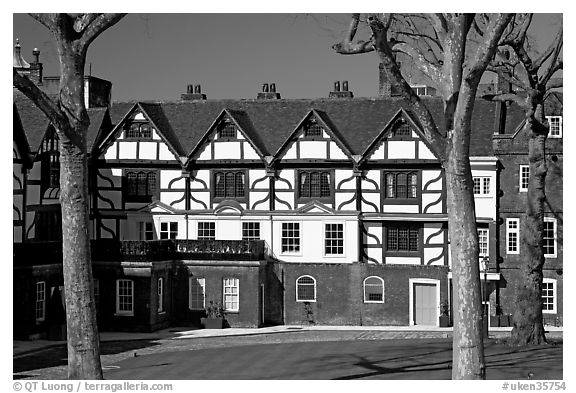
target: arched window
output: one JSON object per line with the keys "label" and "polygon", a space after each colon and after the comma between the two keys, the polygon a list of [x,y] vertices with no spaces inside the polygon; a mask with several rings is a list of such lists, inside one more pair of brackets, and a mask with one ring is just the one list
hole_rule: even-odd
{"label": "arched window", "polygon": [[152,139],[152,128],[150,124],[146,122],[134,122],[127,125],[126,130],[125,138],[130,139],[135,138]]}
{"label": "arched window", "polygon": [[306,275],[299,277],[296,281],[296,302],[316,302],[316,280],[311,276]]}
{"label": "arched window", "polygon": [[364,290],[364,303],[384,303],[384,282],[382,278],[375,276],[370,276],[365,279],[363,284]]}
{"label": "arched window", "polygon": [[236,171],[219,171],[214,173],[214,198],[227,198],[231,199],[238,198],[245,198],[245,173]]}
{"label": "arched window", "polygon": [[304,198],[328,198],[331,196],[330,173],[327,171],[313,171],[315,172],[302,171],[299,175],[299,197]]}
{"label": "arched window", "polygon": [[385,197],[393,199],[413,199],[417,198],[417,193],[418,177],[416,172],[387,172],[385,175]]}

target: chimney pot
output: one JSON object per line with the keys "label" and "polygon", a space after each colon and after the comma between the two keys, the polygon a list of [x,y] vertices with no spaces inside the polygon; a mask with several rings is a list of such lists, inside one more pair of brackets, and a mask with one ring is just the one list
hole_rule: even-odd
{"label": "chimney pot", "polygon": [[339,92],[340,90],[340,83],[341,82],[338,81],[334,82],[334,90],[335,92]]}
{"label": "chimney pot", "polygon": [[187,94],[192,94],[193,92],[193,86],[192,84],[188,84],[187,87]]}
{"label": "chimney pot", "polygon": [[268,83],[264,83],[262,89],[262,91],[266,93],[269,92],[269,87]]}
{"label": "chimney pot", "polygon": [[194,93],[197,94],[201,94],[201,85],[199,84],[197,85],[195,85],[194,88]]}
{"label": "chimney pot", "polygon": [[39,57],[40,51],[36,48],[35,47],[33,51],[34,61],[35,63],[39,63]]}
{"label": "chimney pot", "polygon": [[348,81],[343,81],[342,87],[342,91],[343,91],[347,92],[348,90]]}
{"label": "chimney pot", "polygon": [[270,86],[270,92],[275,93],[276,91],[276,87],[275,83],[271,83]]}

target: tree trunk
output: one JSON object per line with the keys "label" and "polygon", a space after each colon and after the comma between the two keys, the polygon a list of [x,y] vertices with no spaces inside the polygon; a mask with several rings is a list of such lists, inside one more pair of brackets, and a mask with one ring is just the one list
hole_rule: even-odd
{"label": "tree trunk", "polygon": [[527,195],[526,216],[521,227],[521,253],[522,257],[519,281],[516,290],[516,305],[513,319],[514,325],[511,335],[511,342],[516,345],[542,344],[546,342],[542,314],[542,301],[541,292],[543,276],[543,266],[545,261],[543,247],[544,203],[546,199],[545,192],[545,180],[547,169],[545,151],[545,146],[547,131],[542,124],[543,116],[543,102],[533,105],[527,115],[526,130],[530,135],[528,148],[529,168],[529,182]]}
{"label": "tree trunk", "polygon": [[60,98],[60,106],[68,116],[71,126],[70,130],[58,130],[60,141],[60,179],[61,189],[60,200],[62,211],[63,251],[63,268],[66,306],[68,345],[68,379],[102,379],[99,344],[94,297],[89,234],[88,185],[88,171],[86,151],[86,137],[89,120],[83,101],[84,93],[83,71],[84,67],[84,56],[68,48],[68,50],[59,50],[61,65]]}

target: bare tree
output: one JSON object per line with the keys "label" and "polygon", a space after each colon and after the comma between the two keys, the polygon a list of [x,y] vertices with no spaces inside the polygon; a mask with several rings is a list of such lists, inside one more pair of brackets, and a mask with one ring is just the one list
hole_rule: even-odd
{"label": "bare tree", "polygon": [[46,27],[55,38],[60,66],[60,90],[57,102],[53,100],[25,76],[13,70],[13,84],[40,108],[50,120],[55,128],[60,141],[60,202],[62,211],[63,251],[63,267],[67,324],[68,379],[102,379],[99,343],[93,289],[89,233],[88,189],[86,136],[89,120],[84,101],[84,70],[87,50],[92,41],[122,18],[124,14],[31,14],[31,16]]}
{"label": "bare tree", "polygon": [[[546,342],[542,314],[542,289],[544,257],[543,235],[544,217],[544,205],[546,201],[545,182],[547,172],[546,155],[546,141],[549,130],[544,111],[544,100],[551,89],[563,86],[560,82],[551,79],[563,67],[562,52],[563,43],[562,24],[550,45],[540,53],[535,52],[529,43],[529,30],[533,20],[533,14],[520,14],[514,17],[509,30],[501,39],[499,52],[488,68],[515,88],[495,95],[490,98],[495,101],[514,102],[524,110],[525,122],[524,131],[529,137],[528,147],[529,179],[526,206],[526,218],[523,222],[521,230],[521,253],[522,257],[520,280],[516,289],[516,305],[513,316],[514,326],[511,336],[512,342],[517,345],[540,344]],[[517,67],[521,68],[516,72]]]}
{"label": "bare tree", "polygon": [[[496,51],[500,39],[513,14],[419,14],[413,15],[371,14],[365,19],[373,35],[366,41],[354,41],[361,18],[359,14],[353,14],[347,35],[343,41],[332,47],[340,54],[355,54],[376,51],[390,81],[398,86],[402,95],[422,125],[425,137],[440,158],[446,177],[449,235],[450,239],[454,295],[453,310],[454,315],[453,379],[485,379],[479,269],[479,250],[473,192],[473,184],[469,156],[471,121],[477,87],[482,75]],[[437,90],[444,103],[444,129],[440,129],[427,108],[412,90],[402,75],[394,53],[401,53],[409,57],[424,74],[437,83]],[[482,26],[485,32],[476,45],[470,45],[471,39],[478,36],[475,26]]]}

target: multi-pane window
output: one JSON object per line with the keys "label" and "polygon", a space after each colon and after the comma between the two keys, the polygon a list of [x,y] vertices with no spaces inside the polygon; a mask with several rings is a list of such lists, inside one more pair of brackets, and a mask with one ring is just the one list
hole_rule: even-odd
{"label": "multi-pane window", "polygon": [[41,322],[45,320],[46,304],[46,285],[44,281],[39,281],[41,282],[36,282],[36,293],[35,312],[35,316],[36,322]]}
{"label": "multi-pane window", "polygon": [[397,124],[394,129],[394,136],[404,136],[408,137],[411,136],[411,129],[408,123],[403,121]]}
{"label": "multi-pane window", "polygon": [[242,240],[259,240],[260,238],[260,223],[258,222],[243,222],[242,225]]}
{"label": "multi-pane window", "polygon": [[175,239],[177,238],[178,228],[178,223],[176,222],[161,222],[160,225],[160,238],[161,240],[170,239]]}
{"label": "multi-pane window", "polygon": [[236,131],[237,133],[236,126],[231,122],[224,122],[219,126],[218,131],[218,137],[219,139],[226,138],[236,138],[237,136]]}
{"label": "multi-pane window", "polygon": [[157,187],[157,175],[155,171],[127,171],[125,175],[126,181],[126,195],[128,199],[149,200],[156,195]]}
{"label": "multi-pane window", "polygon": [[417,187],[418,177],[416,172],[388,172],[384,174],[385,182],[385,197],[388,198],[396,199],[417,198]]}
{"label": "multi-pane window", "polygon": [[548,137],[553,138],[561,138],[563,133],[562,126],[562,116],[548,116],[546,117],[549,123],[549,133]]}
{"label": "multi-pane window", "polygon": [[331,179],[330,172],[324,171],[303,171],[299,173],[299,198],[329,198],[331,195]]}
{"label": "multi-pane window", "polygon": [[414,252],[419,250],[419,229],[417,226],[405,225],[399,225],[397,226],[388,226],[386,229],[386,247],[387,251],[396,252]]}
{"label": "multi-pane window", "polygon": [[315,121],[310,121],[305,125],[304,130],[304,136],[307,137],[322,137],[323,135],[323,128]]}
{"label": "multi-pane window", "polygon": [[126,138],[139,138],[148,139],[152,138],[152,128],[149,123],[135,122],[129,124],[126,130]]}
{"label": "multi-pane window", "polygon": [[157,302],[158,306],[157,309],[158,313],[160,313],[164,312],[164,281],[162,277],[159,277],[157,283]]}
{"label": "multi-pane window", "polygon": [[51,152],[49,156],[49,187],[54,188],[60,188],[60,170],[59,153],[55,152]]}
{"label": "multi-pane window", "polygon": [[154,226],[153,222],[149,221],[142,221],[144,222],[139,222],[139,240],[143,240],[147,241],[150,240],[154,240]]}
{"label": "multi-pane window", "polygon": [[479,252],[480,257],[488,256],[489,247],[488,243],[488,239],[489,231],[487,228],[478,228],[478,232],[479,246],[480,254]]}
{"label": "multi-pane window", "polygon": [[300,253],[300,224],[293,222],[286,222],[282,223],[281,242],[281,249],[282,253]]}
{"label": "multi-pane window", "polygon": [[528,165],[520,165],[519,168],[519,191],[521,192],[525,192],[528,190],[530,169]]}
{"label": "multi-pane window", "polygon": [[219,198],[245,198],[245,173],[238,171],[219,171],[214,173],[214,182],[215,186],[214,191],[214,197]]}
{"label": "multi-pane window", "polygon": [[116,314],[121,315],[133,315],[134,311],[134,283],[132,280],[120,279],[116,281]]}
{"label": "multi-pane window", "polygon": [[519,227],[520,223],[518,218],[506,218],[506,243],[507,254],[519,254],[519,233],[520,229]]}
{"label": "multi-pane window", "polygon": [[325,226],[325,255],[343,255],[344,251],[344,229],[343,224],[339,223],[326,223]]}
{"label": "multi-pane window", "polygon": [[556,313],[556,279],[551,279],[543,278],[542,289],[543,313]]}
{"label": "multi-pane window", "polygon": [[473,191],[474,195],[485,195],[490,194],[490,185],[491,181],[490,177],[473,177]]}
{"label": "multi-pane window", "polygon": [[225,278],[223,281],[223,297],[224,309],[227,311],[239,311],[239,279],[235,278]]}
{"label": "multi-pane window", "polygon": [[316,302],[316,280],[311,276],[300,276],[296,281],[296,302]]}
{"label": "multi-pane window", "polygon": [[198,240],[214,240],[215,238],[215,222],[198,222],[198,237],[197,235]]}
{"label": "multi-pane window", "polygon": [[556,245],[556,219],[547,217],[544,218],[543,237],[543,245],[545,257],[550,258],[556,258],[557,254]]}
{"label": "multi-pane window", "polygon": [[205,308],[205,278],[190,277],[189,282],[189,309],[194,310],[201,310]]}
{"label": "multi-pane window", "polygon": [[382,278],[376,276],[367,277],[364,281],[364,303],[384,303],[384,282]]}
{"label": "multi-pane window", "polygon": [[59,188],[60,169],[59,152],[59,138],[54,130],[50,130],[46,135],[41,145],[42,161],[42,181],[43,189],[50,188]]}

